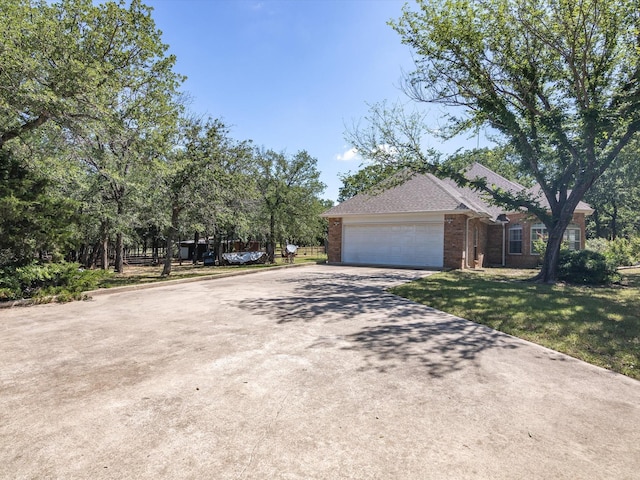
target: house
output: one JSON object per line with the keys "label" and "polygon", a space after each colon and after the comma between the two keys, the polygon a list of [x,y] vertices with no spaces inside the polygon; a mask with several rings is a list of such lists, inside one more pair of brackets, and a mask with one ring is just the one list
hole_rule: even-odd
{"label": "house", "polygon": [[[374,195],[360,194],[333,207],[322,214],[329,222],[328,245],[328,259],[330,263],[403,266],[432,268],[459,269],[487,266],[534,267],[540,263],[540,252],[536,251],[535,239],[546,239],[546,229],[540,221],[524,211],[508,211],[490,204],[480,192],[457,186],[453,180],[437,178],[429,173],[412,176],[408,181]],[[564,234],[570,249],[583,249],[585,242],[585,216],[594,212],[586,203],[580,202],[576,209],[571,223]],[[476,162],[466,172],[468,178],[487,178],[487,183],[515,193],[528,189],[523,186],[508,180]],[[535,195],[540,195],[540,189],[528,190]],[[541,194],[541,204],[545,201]]]}

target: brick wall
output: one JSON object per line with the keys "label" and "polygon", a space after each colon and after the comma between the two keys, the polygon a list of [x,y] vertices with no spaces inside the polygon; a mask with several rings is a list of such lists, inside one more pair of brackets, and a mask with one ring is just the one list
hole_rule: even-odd
{"label": "brick wall", "polygon": [[477,218],[468,220],[468,230],[467,247],[466,251],[468,256],[467,266],[471,268],[481,267],[487,264],[486,258],[488,232],[487,231],[488,225]]}
{"label": "brick wall", "polygon": [[[508,214],[510,221],[506,226],[505,250],[506,266],[514,268],[532,268],[537,267],[540,263],[541,259],[540,255],[531,254],[531,228],[533,224],[541,223],[538,219],[525,213]],[[522,246],[522,254],[509,254],[509,228],[518,224],[522,226],[523,245]],[[578,225],[581,230],[581,248],[585,248],[585,216],[582,212],[574,215],[571,223]],[[491,258],[493,263],[493,255],[492,253]],[[497,245],[501,243],[501,238]]]}
{"label": "brick wall", "polygon": [[584,213],[578,213],[574,214],[572,222],[580,227],[581,233],[581,244],[580,248],[585,250],[586,242],[586,218]]}
{"label": "brick wall", "polygon": [[443,267],[446,269],[459,269],[464,268],[464,259],[463,255],[464,249],[464,243],[466,224],[466,216],[461,214],[446,214],[444,218],[444,250]]}
{"label": "brick wall", "polygon": [[342,247],[342,218],[328,218],[328,222],[329,226],[328,231],[328,245],[327,249],[328,261],[330,263],[341,263],[342,261],[341,251]]}
{"label": "brick wall", "polygon": [[[487,249],[485,259],[485,266],[502,266],[502,250],[503,228],[501,225],[489,225],[487,231],[488,238],[487,239]],[[505,238],[507,238],[507,232],[505,226]]]}
{"label": "brick wall", "polygon": [[489,245],[489,226],[480,219],[476,218],[467,220],[467,216],[463,214],[445,214],[444,233],[444,260],[443,264],[445,269],[455,269],[474,268],[488,265],[488,261],[487,257]]}
{"label": "brick wall", "polygon": [[[540,262],[540,255],[531,255],[531,226],[541,221],[527,213],[513,213],[508,215],[510,222],[506,225],[505,252],[506,266],[514,268],[535,268]],[[522,254],[513,254],[509,253],[509,229],[519,224],[522,228]]]}

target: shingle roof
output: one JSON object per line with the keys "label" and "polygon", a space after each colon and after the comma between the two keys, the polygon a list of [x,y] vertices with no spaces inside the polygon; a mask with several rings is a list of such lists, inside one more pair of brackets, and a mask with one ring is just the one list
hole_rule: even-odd
{"label": "shingle roof", "polygon": [[[482,178],[486,179],[488,185],[493,185],[501,189],[515,194],[526,189],[525,187],[515,182],[510,181],[493,171],[475,161],[465,173],[466,177],[471,180],[477,178]],[[451,179],[442,179],[443,182],[461,191],[464,196],[472,199],[483,206],[484,211],[488,213],[492,218],[496,218],[500,214],[505,212],[504,208],[493,205],[489,202],[487,194],[467,187],[460,187]]]}
{"label": "shingle roof", "polygon": [[[537,198],[542,206],[549,207],[549,203],[542,190],[540,186],[537,184],[532,187],[533,188],[528,189],[529,193],[535,198]],[[575,211],[585,213],[589,215],[593,213],[593,208],[588,204],[580,200],[577,205]],[[569,190],[568,194],[572,193]]]}
{"label": "shingle roof", "polygon": [[[414,176],[397,186],[382,190],[376,194],[359,194],[333,207],[322,214],[323,217],[339,217],[355,215],[369,215],[437,212],[442,213],[467,211],[494,219],[501,213],[505,213],[505,209],[490,204],[485,195],[470,188],[461,188],[451,179],[440,179],[430,174],[422,174]],[[474,163],[466,172],[467,178],[472,179],[478,177],[487,179],[488,184],[497,186],[505,190],[516,193],[527,189],[523,186],[508,180],[478,163]],[[581,201],[576,210],[592,211],[587,204]],[[547,203],[543,196],[543,205]]]}
{"label": "shingle roof", "polygon": [[333,207],[322,215],[326,217],[338,217],[348,215],[386,214],[436,212],[463,210],[470,209],[463,198],[453,189],[431,174],[415,175],[407,181],[395,187],[383,190],[376,194],[359,194]]}

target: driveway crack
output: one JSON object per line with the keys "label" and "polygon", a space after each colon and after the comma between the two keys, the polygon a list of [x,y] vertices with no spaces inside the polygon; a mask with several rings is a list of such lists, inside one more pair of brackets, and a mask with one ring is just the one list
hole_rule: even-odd
{"label": "driveway crack", "polygon": [[240,473],[238,474],[237,479],[244,478],[245,473],[253,461],[255,453],[259,447],[264,441],[267,437],[273,426],[286,406],[286,402],[289,396],[290,392],[287,392],[279,402],[279,407],[276,413],[265,428],[261,435],[256,442],[253,447],[250,454],[247,462]]}

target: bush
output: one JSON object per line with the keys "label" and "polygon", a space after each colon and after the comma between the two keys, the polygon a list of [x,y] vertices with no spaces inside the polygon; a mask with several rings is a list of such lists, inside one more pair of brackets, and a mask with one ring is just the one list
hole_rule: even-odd
{"label": "bush", "polygon": [[80,298],[82,292],[96,288],[99,280],[105,276],[107,272],[81,269],[79,264],[63,262],[62,263],[40,264],[34,263],[19,267],[10,266],[0,269],[0,300],[10,300],[58,295],[64,299]]}
{"label": "bush", "polygon": [[616,263],[617,266],[625,266],[632,265],[634,261],[630,242],[624,238],[618,238],[609,242],[609,248],[605,255],[610,257],[612,261]]}
{"label": "bush", "polygon": [[608,240],[600,238],[592,239],[588,240],[586,245],[587,249],[601,253],[617,266],[630,266],[640,263],[640,237],[637,236],[630,239],[620,237],[614,240]]}
{"label": "bush", "polygon": [[599,284],[608,284],[616,282],[620,280],[620,276],[618,272],[616,263],[606,255],[602,253],[590,250],[561,250],[560,255],[558,278],[561,280],[574,283],[594,285]]}

